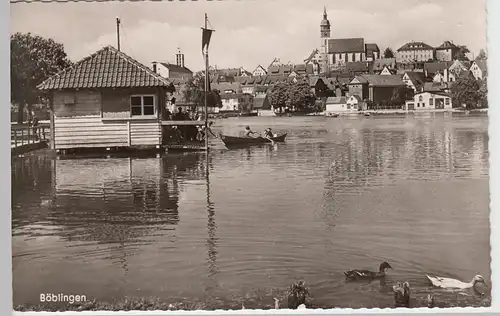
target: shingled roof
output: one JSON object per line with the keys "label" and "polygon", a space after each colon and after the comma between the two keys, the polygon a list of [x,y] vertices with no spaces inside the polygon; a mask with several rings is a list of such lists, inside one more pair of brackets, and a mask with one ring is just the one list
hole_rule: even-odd
{"label": "shingled roof", "polygon": [[424,50],[433,50],[433,47],[425,43],[421,42],[410,42],[405,44],[397,50],[398,52],[401,51],[405,51]]}
{"label": "shingled roof", "polygon": [[359,53],[365,52],[364,38],[348,38],[344,39],[328,39],[328,53],[348,53],[361,52]]}
{"label": "shingled roof", "polygon": [[177,72],[180,73],[192,74],[193,72],[189,69],[187,67],[181,66],[174,64],[162,62],[159,63],[171,71]]}
{"label": "shingled roof", "polygon": [[38,89],[43,90],[97,88],[121,88],[144,87],[166,87],[170,86],[171,82],[157,74],[147,67],[120,51],[111,46],[107,46],[47,79],[37,86]]}
{"label": "shingled roof", "polygon": [[458,47],[450,41],[444,41],[441,45],[436,48],[436,50],[452,49],[456,49]]}
{"label": "shingled roof", "polygon": [[364,83],[368,83],[370,87],[371,86],[375,86],[379,87],[384,86],[388,87],[405,86],[405,84],[402,80],[401,76],[399,75],[361,75],[355,77],[359,82]]}

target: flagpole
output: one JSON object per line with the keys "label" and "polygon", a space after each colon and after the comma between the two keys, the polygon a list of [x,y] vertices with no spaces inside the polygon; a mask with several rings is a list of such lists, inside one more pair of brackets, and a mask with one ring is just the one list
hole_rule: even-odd
{"label": "flagpole", "polygon": [[[209,91],[208,92],[209,81],[208,64],[209,66],[208,59],[208,46],[205,52],[205,94],[204,98],[205,104],[205,148],[208,154],[209,147],[208,136],[208,98],[207,98]],[[205,12],[205,19],[204,26],[206,30],[207,28],[207,15]]]}

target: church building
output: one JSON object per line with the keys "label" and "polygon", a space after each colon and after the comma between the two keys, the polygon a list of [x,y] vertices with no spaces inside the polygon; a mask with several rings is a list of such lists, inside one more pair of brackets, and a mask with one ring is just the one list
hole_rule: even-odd
{"label": "church building", "polygon": [[321,72],[323,73],[345,67],[346,63],[353,62],[370,62],[380,58],[380,50],[377,44],[371,43],[365,43],[364,38],[347,38],[339,39],[331,38],[331,26],[327,16],[326,7],[324,7],[323,19],[320,24],[320,33],[321,41],[320,58]]}

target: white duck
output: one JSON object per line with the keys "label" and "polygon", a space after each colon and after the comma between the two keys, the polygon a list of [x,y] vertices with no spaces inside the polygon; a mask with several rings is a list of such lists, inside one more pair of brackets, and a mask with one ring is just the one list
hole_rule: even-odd
{"label": "white duck", "polygon": [[455,289],[465,289],[473,287],[478,283],[482,283],[486,286],[486,283],[484,279],[481,275],[475,275],[471,282],[467,283],[459,280],[448,278],[441,277],[437,276],[432,277],[428,275],[426,275],[427,277],[431,282],[434,286],[442,288]]}

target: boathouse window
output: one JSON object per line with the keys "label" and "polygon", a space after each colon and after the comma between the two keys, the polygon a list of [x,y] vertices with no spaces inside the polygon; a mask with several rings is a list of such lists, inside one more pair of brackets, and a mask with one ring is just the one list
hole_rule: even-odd
{"label": "boathouse window", "polygon": [[429,105],[432,106],[433,106],[434,102],[433,103],[434,99],[432,98],[430,98],[429,101]]}
{"label": "boathouse window", "polygon": [[154,115],[155,113],[155,96],[153,95],[134,95],[130,97],[131,111],[131,115],[134,116],[145,116]]}
{"label": "boathouse window", "polygon": [[449,105],[450,104],[450,100],[451,99],[447,98],[445,100],[445,105]]}

